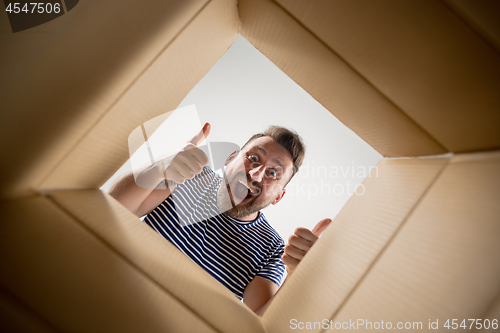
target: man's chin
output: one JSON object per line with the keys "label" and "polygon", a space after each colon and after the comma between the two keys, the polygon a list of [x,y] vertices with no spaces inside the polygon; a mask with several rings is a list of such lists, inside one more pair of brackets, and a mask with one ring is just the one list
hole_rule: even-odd
{"label": "man's chin", "polygon": [[224,180],[217,194],[217,202],[218,208],[220,213],[224,213],[228,216],[239,219],[246,217],[259,211],[264,207],[259,206],[256,201],[259,196],[255,196],[250,198],[239,199],[232,194],[230,186],[227,186],[228,182],[226,177],[224,177]]}
{"label": "man's chin", "polygon": [[232,208],[225,211],[224,214],[225,214],[231,217],[239,219],[246,217],[259,211],[259,209],[254,209],[251,207],[241,206],[237,206]]}
{"label": "man's chin", "polygon": [[255,197],[249,201],[244,200],[240,203],[235,205],[232,201],[228,200],[224,200],[224,204],[219,205],[219,211],[231,217],[240,219],[246,217],[259,211],[262,208],[255,204]]}

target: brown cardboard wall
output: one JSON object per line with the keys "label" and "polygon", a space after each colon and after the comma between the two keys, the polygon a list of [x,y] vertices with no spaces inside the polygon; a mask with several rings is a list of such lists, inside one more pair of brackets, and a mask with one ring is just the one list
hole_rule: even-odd
{"label": "brown cardboard wall", "polygon": [[[44,318],[59,331],[105,332],[116,331],[137,332],[141,331],[204,332],[264,332],[263,323],[230,292],[154,231],[140,221],[112,198],[96,190],[85,191],[59,192],[53,196],[57,205],[46,198],[26,199],[2,204],[0,211],[7,221],[0,228],[2,235],[0,262],[2,269],[0,284]],[[9,309],[16,304],[8,301]],[[25,313],[14,309],[17,314]]]}
{"label": "brown cardboard wall", "polygon": [[172,331],[213,332],[217,331],[208,322],[201,318],[156,283],[132,266],[118,254],[76,222],[73,218],[61,210],[46,198],[40,197],[0,204],[0,213],[6,222],[0,225],[1,240],[0,245],[0,265],[2,269],[0,284],[48,321],[60,332],[109,332]]}
{"label": "brown cardboard wall", "polygon": [[[161,114],[174,110],[192,88],[220,58],[229,47],[237,36],[238,22],[235,0],[219,0],[209,2],[176,37],[171,43],[167,44],[155,60],[107,111],[98,122],[91,128],[42,181],[37,184],[36,188],[42,191],[65,188],[98,188],[129,158],[127,143],[129,134],[139,125]],[[89,168],[93,169],[92,174],[88,172]]]}
{"label": "brown cardboard wall", "polygon": [[[47,186],[76,187],[99,187],[126,159],[126,132],[153,116],[174,109],[183,97],[227,49],[236,36],[237,30],[236,2],[232,0],[207,1],[193,0],[150,1],[143,3],[125,0],[120,2],[106,1],[102,3],[82,2],[74,10],[51,22],[16,34],[6,31],[0,35],[2,54],[0,58],[10,62],[8,67],[2,66],[0,97],[4,112],[0,113],[0,123],[4,124],[0,136],[2,152],[14,163],[1,163],[0,173],[10,176],[1,178],[0,198],[9,198],[29,195],[42,184],[47,176],[55,177]],[[76,145],[82,149],[84,164],[78,157],[66,172],[73,173],[67,184],[52,173],[66,175],[55,167],[65,160]],[[128,106],[133,114],[127,114],[123,109],[111,111],[131,87],[135,87],[140,99]],[[140,85],[142,75],[153,65],[162,68],[164,77],[153,77],[149,86]],[[166,78],[167,82],[160,87],[168,100],[167,104],[158,104],[162,99],[153,93],[159,91],[149,88]],[[97,159],[100,153],[106,157],[106,165],[100,165],[98,159],[93,163],[86,153]],[[104,119],[100,130],[92,129]],[[157,61],[161,54],[168,63]],[[76,180],[77,171],[86,173]],[[8,23],[3,21],[1,27],[6,28]],[[191,30],[182,35],[185,29]],[[110,118],[109,113],[116,114]]]}
{"label": "brown cardboard wall", "polygon": [[153,1],[145,3],[124,0],[118,3],[113,1],[96,2],[86,1],[79,4],[74,10],[51,22],[17,33],[4,33],[1,37],[2,53],[5,60],[10,60],[8,68],[0,75],[0,97],[3,109],[9,111],[0,113],[0,123],[8,125],[0,133],[1,147],[4,155],[16,163],[1,163],[0,172],[10,176],[1,178],[0,198],[30,195],[32,189],[72,148],[136,79],[161,51],[190,21],[206,4],[207,0],[169,1]]}
{"label": "brown cardboard wall", "polygon": [[72,215],[87,229],[99,239],[170,294],[177,300],[209,322],[217,331],[249,333],[263,331],[262,325],[258,318],[228,290],[176,248],[125,208],[112,197],[97,190],[80,190],[78,191],[62,191],[54,193],[50,197],[60,207]]}
{"label": "brown cardboard wall", "polygon": [[475,331],[482,333],[488,332],[492,332],[490,331],[495,328],[495,320],[497,324],[500,320],[500,293],[494,300],[490,305],[485,313],[482,317],[481,325],[475,324],[474,326],[479,328],[481,326],[483,327]]}
{"label": "brown cardboard wall", "polygon": [[[384,156],[407,156],[430,155],[443,153],[447,151],[409,117],[371,82],[364,77],[334,50],[314,35],[273,1],[267,0],[244,0],[239,2],[239,13],[241,21],[241,34],[274,63],[342,122]],[[303,1],[304,5],[320,4],[319,2]]]}
{"label": "brown cardboard wall", "polygon": [[333,223],[306,256],[270,306],[262,319],[271,332],[286,332],[290,330],[290,320],[294,319],[300,322],[320,322],[325,318],[330,318],[342,305],[345,299],[357,288],[357,284],[369,273],[370,267],[405,222],[408,216],[442,170],[448,161],[445,157],[440,159],[384,159],[363,183],[366,191],[363,195],[353,196],[336,218]]}
{"label": "brown cardboard wall", "polygon": [[500,53],[500,22],[498,19],[500,16],[500,3],[495,0],[484,0],[480,1],[470,0],[444,0],[444,3],[453,11],[472,29],[493,48]]}
{"label": "brown cardboard wall", "polygon": [[31,309],[14,297],[3,290],[0,289],[0,330],[3,332],[14,332],[18,333],[31,332],[47,333],[52,332],[52,333],[57,332],[51,324],[47,322]]}
{"label": "brown cardboard wall", "polygon": [[[0,308],[9,319],[4,325],[28,330],[102,332],[118,331],[229,332],[281,332],[290,330],[290,319],[313,321],[318,320],[423,321],[439,319],[498,317],[500,286],[500,213],[497,203],[500,193],[500,152],[459,155],[451,158],[384,159],[378,166],[379,176],[365,180],[366,194],[352,199],[284,286],[261,321],[226,290],[116,202],[96,189],[127,159],[127,136],[138,124],[174,108],[228,48],[237,35],[239,13],[242,34],[325,107],[384,156],[417,156],[500,147],[500,118],[498,32],[487,0],[478,5],[462,0],[455,5],[448,1],[344,1],[240,0],[213,0],[127,1],[81,2],[74,10],[53,21],[12,36],[4,16],[0,16],[0,98],[2,102],[0,145],[6,161],[0,165],[0,200],[0,216]],[[43,197],[35,191],[66,190]],[[93,188],[85,191],[66,191],[71,188]]]}
{"label": "brown cardboard wall", "polygon": [[[314,2],[295,0],[276,0],[281,6],[369,82],[449,151],[459,152],[500,148],[500,54],[445,5],[440,1],[410,1],[388,0],[382,1],[360,0],[348,1],[338,0]],[[490,8],[491,13],[500,14],[499,3],[476,1],[477,5],[472,7]],[[373,110],[384,121],[389,120],[378,111]],[[500,29],[490,31],[492,35],[500,34]]]}
{"label": "brown cardboard wall", "polygon": [[500,196],[500,151],[492,153],[474,154],[454,157],[409,217],[403,228],[356,290],[332,320],[343,322],[360,318],[373,322],[423,322],[423,331],[430,331],[427,322],[439,320],[439,331],[448,331],[443,326],[447,319],[479,319],[483,317],[500,291],[500,262],[497,257],[500,252],[500,208],[497,201]]}

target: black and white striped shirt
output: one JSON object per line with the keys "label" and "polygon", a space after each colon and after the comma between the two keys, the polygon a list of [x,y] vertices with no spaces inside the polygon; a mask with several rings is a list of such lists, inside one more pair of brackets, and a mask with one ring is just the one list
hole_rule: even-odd
{"label": "black and white striped shirt", "polygon": [[205,167],[203,171],[194,178],[177,187],[173,194],[144,218],[145,222],[230,290],[241,299],[246,286],[257,276],[268,279],[280,286],[285,267],[281,259],[284,250],[284,241],[274,229],[270,226],[261,212],[255,221],[243,221],[218,213],[216,197],[217,191],[223,179],[209,168]]}

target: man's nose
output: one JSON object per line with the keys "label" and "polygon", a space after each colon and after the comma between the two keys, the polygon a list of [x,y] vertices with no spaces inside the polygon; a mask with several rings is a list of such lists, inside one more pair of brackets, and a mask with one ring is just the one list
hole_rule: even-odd
{"label": "man's nose", "polygon": [[262,165],[258,165],[260,166],[253,167],[249,170],[249,174],[252,180],[254,180],[260,183],[262,180],[264,176],[265,172],[265,167]]}

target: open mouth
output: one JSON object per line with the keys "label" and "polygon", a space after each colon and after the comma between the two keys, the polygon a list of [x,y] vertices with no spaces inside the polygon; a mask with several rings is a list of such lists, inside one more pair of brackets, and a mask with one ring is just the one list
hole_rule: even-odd
{"label": "open mouth", "polygon": [[238,199],[240,203],[248,199],[254,195],[255,195],[255,191],[245,182],[239,180],[235,186],[235,188],[233,192],[234,196]]}

